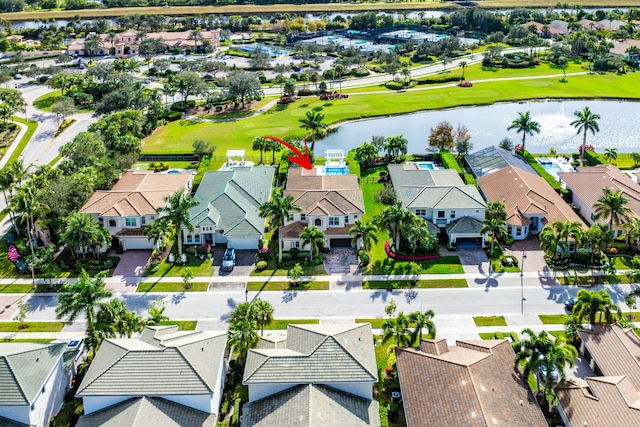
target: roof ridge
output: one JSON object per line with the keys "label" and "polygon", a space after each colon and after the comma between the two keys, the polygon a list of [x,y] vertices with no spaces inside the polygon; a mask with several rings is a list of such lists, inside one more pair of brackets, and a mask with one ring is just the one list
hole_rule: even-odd
{"label": "roof ridge", "polygon": [[[131,194],[130,194],[126,196],[125,199],[133,210],[137,213],[136,214],[140,215],[141,213],[134,202],[130,199],[128,198],[133,195]],[[147,201],[148,203],[148,201],[145,197],[145,201]],[[144,196],[142,195],[140,196],[144,198]]]}
{"label": "roof ridge", "polygon": [[120,357],[115,359],[112,364],[108,365],[104,370],[97,375],[88,383],[81,390],[80,388],[84,382],[84,380],[81,384],[76,392],[76,394],[80,393],[94,383],[113,367],[121,360],[130,353],[129,349],[121,345],[119,345],[111,339],[107,339],[106,341],[113,345],[118,347],[125,351]]}
{"label": "roof ridge", "polygon": [[[250,374],[246,376],[246,379],[243,379],[243,383],[246,381],[250,380],[253,375],[272,357],[267,355],[266,355],[257,351],[253,351],[257,349],[253,349],[249,350],[263,357],[263,359],[255,368]],[[246,362],[245,364],[245,373],[246,371]]]}
{"label": "roof ridge", "polygon": [[9,360],[8,356],[4,355],[0,357],[5,358],[5,362],[9,368],[9,371],[14,380],[15,383],[18,387],[23,398],[25,402],[30,403],[22,385],[15,374],[14,369],[9,361]]}
{"label": "roof ridge", "polygon": [[138,406],[133,422],[133,426],[135,426],[137,425],[138,417],[139,417],[142,410],[142,406],[146,400],[147,399],[146,396],[141,396],[140,398],[140,402],[138,405]]}
{"label": "roof ridge", "polygon": [[[309,383],[308,391],[309,395],[308,397],[309,399],[309,407],[308,414],[312,414],[313,392],[313,384]],[[313,417],[312,416],[308,416],[308,427],[312,427],[312,421]]]}
{"label": "roof ridge", "polygon": [[484,426],[488,426],[488,423],[486,418],[487,414],[486,415],[484,404],[483,406],[482,401],[479,396],[478,391],[476,387],[476,382],[473,373],[471,369],[467,368],[466,371],[467,371],[472,383],[474,392],[473,395],[479,406],[482,412],[482,422]]}
{"label": "roof ridge", "polygon": [[[375,374],[365,367],[362,362],[358,359],[340,343],[340,341],[336,339],[334,335],[328,335],[327,338],[332,338],[334,342],[340,346],[349,357],[353,360],[361,367],[372,376],[374,380],[377,376],[377,372],[376,370]],[[328,340],[325,340],[327,339],[323,340],[322,344]],[[320,346],[313,351],[317,351],[317,350]]]}

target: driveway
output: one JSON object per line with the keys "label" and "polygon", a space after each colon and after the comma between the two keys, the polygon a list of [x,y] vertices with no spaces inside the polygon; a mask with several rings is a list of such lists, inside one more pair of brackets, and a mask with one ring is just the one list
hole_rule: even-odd
{"label": "driveway", "polygon": [[248,276],[253,270],[255,266],[255,259],[257,251],[255,250],[236,250],[236,264],[232,271],[221,271],[220,268],[222,260],[226,247],[222,245],[212,248],[214,259],[214,276],[232,276],[230,277],[239,276]]}
{"label": "driveway", "polygon": [[459,257],[465,273],[470,274],[484,273],[489,271],[489,263],[485,252],[481,249],[459,249],[456,251],[443,251],[443,255],[456,255]]}
{"label": "driveway", "polygon": [[518,261],[521,268],[522,266],[523,255],[526,254],[526,257],[524,265],[524,271],[544,272],[551,274],[545,260],[545,255],[539,246],[539,240],[535,237],[530,237],[521,241],[516,241],[507,247],[503,247],[504,255],[510,255],[515,257]]}
{"label": "driveway", "polygon": [[143,276],[147,264],[151,255],[151,250],[129,250],[121,254],[116,254],[113,249],[109,255],[121,258],[112,277],[107,282],[108,288],[115,292],[123,293],[128,292],[135,292],[139,280],[130,280],[130,278],[137,278]]}
{"label": "driveway", "polygon": [[338,248],[334,249],[331,249],[328,254],[323,254],[324,258],[324,267],[328,274],[352,274],[356,272],[359,263],[356,250],[351,248]]}

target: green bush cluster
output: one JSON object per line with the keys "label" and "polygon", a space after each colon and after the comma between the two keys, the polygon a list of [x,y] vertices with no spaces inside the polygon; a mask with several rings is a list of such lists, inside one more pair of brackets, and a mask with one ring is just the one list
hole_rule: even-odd
{"label": "green bush cluster", "polygon": [[438,76],[440,77],[429,76],[416,79],[418,85],[431,84],[439,84],[451,82],[456,82],[461,80],[462,76],[460,75],[449,75],[445,76]]}
{"label": "green bush cluster", "polygon": [[194,108],[196,104],[196,100],[190,100],[186,101],[179,101],[172,104],[171,109],[172,111],[185,112],[189,109]]}
{"label": "green bush cluster", "polygon": [[588,165],[590,166],[594,166],[602,163],[599,156],[594,152],[586,149],[585,154],[585,159]]}
{"label": "green bush cluster", "polygon": [[440,156],[440,160],[445,168],[450,169],[456,170],[461,176],[464,175],[464,172],[451,152],[445,150],[441,150],[439,154]]}
{"label": "green bush cluster", "polygon": [[169,163],[155,162],[150,162],[148,166],[148,170],[152,170],[155,172],[159,172],[163,171],[168,170],[170,166]]}

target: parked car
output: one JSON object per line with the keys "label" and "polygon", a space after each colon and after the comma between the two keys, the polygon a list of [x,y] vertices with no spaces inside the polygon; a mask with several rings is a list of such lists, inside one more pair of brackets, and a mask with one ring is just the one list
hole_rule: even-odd
{"label": "parked car", "polygon": [[231,248],[227,248],[223,256],[222,261],[221,269],[224,271],[231,271],[235,265],[236,261],[236,253],[235,249]]}
{"label": "parked car", "polygon": [[22,75],[20,74],[16,74],[12,77],[16,80],[18,80],[22,79]]}
{"label": "parked car", "polygon": [[146,85],[147,85],[151,83],[151,80],[149,79],[145,79],[141,82]]}
{"label": "parked car", "polygon": [[78,360],[83,354],[85,346],[84,341],[83,339],[79,337],[75,337],[70,340],[65,349],[66,352],[74,352],[75,354],[74,360]]}
{"label": "parked car", "polygon": [[540,378],[545,384],[547,380],[547,378],[549,378],[555,383],[559,382],[558,381],[559,376],[557,368],[554,366],[550,373],[548,375],[546,365],[541,365],[539,369]]}
{"label": "parked car", "polygon": [[299,72],[303,69],[302,68],[301,66],[294,66],[292,67],[293,71],[298,72]]}
{"label": "parked car", "polygon": [[572,312],[574,307],[575,301],[572,297],[564,302],[565,308],[567,311]]}

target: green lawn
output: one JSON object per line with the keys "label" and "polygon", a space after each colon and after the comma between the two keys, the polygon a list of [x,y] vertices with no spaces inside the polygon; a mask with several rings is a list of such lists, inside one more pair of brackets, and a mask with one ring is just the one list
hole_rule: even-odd
{"label": "green lawn", "polygon": [[567,318],[567,315],[563,314],[552,314],[544,315],[546,314],[542,314],[538,316],[543,324],[564,324]]}
{"label": "green lawn", "polygon": [[264,330],[286,330],[289,324],[319,324],[319,319],[274,319],[269,325],[265,326]]}
{"label": "green lawn", "polygon": [[483,333],[479,333],[479,335],[482,340],[501,339],[508,339],[512,342],[519,342],[518,336],[516,332],[485,332]]}
{"label": "green lawn", "polygon": [[17,146],[8,160],[8,163],[18,160],[24,149],[36,130],[38,125],[36,121],[31,120],[27,120],[14,116],[13,119],[15,121],[27,125],[27,130],[20,141],[19,141]]}
{"label": "green lawn", "polygon": [[51,109],[52,105],[56,103],[62,96],[62,90],[58,90],[56,91],[50,92],[43,95],[34,100],[33,105],[37,109],[48,112],[52,112]]}
{"label": "green lawn", "polygon": [[37,284],[34,291],[31,284],[0,284],[0,293],[10,293],[25,294],[33,292],[38,293],[54,292],[55,290],[48,289],[48,285],[42,284]]}
{"label": "green lawn", "polygon": [[[213,276],[214,270],[213,263],[211,259],[200,260],[188,254],[187,259],[187,263],[184,265],[180,265],[176,264],[172,265],[166,259],[160,264],[155,272],[147,271],[145,275],[153,277],[163,277],[167,276],[172,277],[180,277],[186,268],[190,268],[194,276]],[[176,259],[180,259],[179,258],[176,254]]]}
{"label": "green lawn", "polygon": [[[275,276],[288,276],[288,268],[275,268],[275,260],[272,259],[269,263],[267,268],[261,271],[254,270],[249,274],[252,276],[262,276],[266,277]],[[306,266],[302,265],[303,271],[303,276],[325,276],[328,274],[324,268],[323,263],[318,265]]]}
{"label": "green lawn", "polygon": [[315,281],[297,282],[296,286],[292,286],[292,282],[286,281],[269,281],[265,282],[247,282],[247,290],[252,291],[271,291],[294,290],[330,290],[330,283],[325,281]]}
{"label": "green lawn", "polygon": [[570,273],[566,273],[566,275],[557,277],[558,282],[562,285],[566,285],[570,286],[579,285],[610,284],[631,283],[631,279],[626,275],[614,275],[598,276],[584,275],[580,276],[570,275]]}
{"label": "green lawn", "polygon": [[13,343],[31,343],[46,344],[50,343],[55,340],[53,339],[37,339],[25,338],[15,339],[8,338],[0,340],[0,342]]}
{"label": "green lawn", "polygon": [[176,325],[178,326],[178,330],[183,331],[192,331],[196,329],[198,321],[194,320],[186,320],[174,321],[170,320],[168,321],[160,322],[161,327],[162,326],[169,326]]}
{"label": "green lawn", "polygon": [[[362,289],[388,289],[413,288],[414,281],[410,280],[394,280],[386,281],[382,280],[378,281],[370,280],[372,281],[365,280],[362,284]],[[468,287],[466,279],[441,279],[436,280],[420,280],[415,288],[464,288]]]}
{"label": "green lawn", "polygon": [[565,331],[563,330],[559,330],[557,331],[549,331],[549,334],[557,338],[566,338]]}
{"label": "green lawn", "polygon": [[477,316],[472,318],[477,326],[507,326],[507,323],[503,316]]}
{"label": "green lawn", "polygon": [[[58,332],[62,331],[63,327],[65,326],[65,322],[26,322],[22,323],[18,322],[0,322],[0,332]],[[23,329],[19,329],[21,325],[27,325],[28,327]]]}
{"label": "green lawn", "polygon": [[370,323],[372,329],[382,329],[383,324],[386,320],[390,320],[387,318],[358,318],[354,320],[357,323]]}
{"label": "green lawn", "polygon": [[139,284],[135,292],[205,292],[208,290],[209,282],[204,282],[190,283],[191,288],[186,290],[184,282],[145,282]]}
{"label": "green lawn", "polygon": [[[428,261],[418,262],[422,267],[421,274],[463,274],[464,271],[458,256],[445,256],[441,258]],[[384,259],[373,261],[371,265],[366,270],[365,274],[408,274],[410,261],[399,261],[389,258],[384,251],[384,242],[379,242],[376,247],[381,247]]]}

